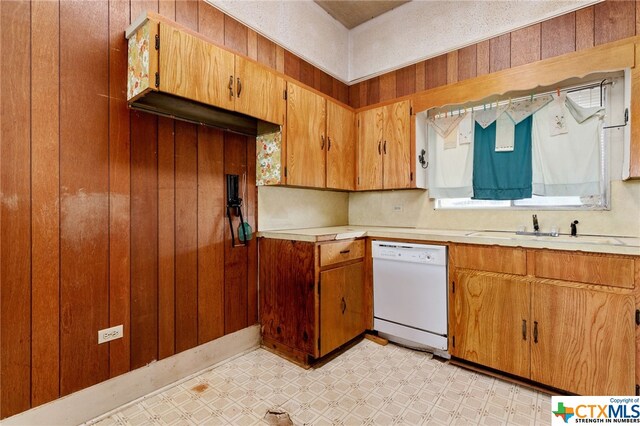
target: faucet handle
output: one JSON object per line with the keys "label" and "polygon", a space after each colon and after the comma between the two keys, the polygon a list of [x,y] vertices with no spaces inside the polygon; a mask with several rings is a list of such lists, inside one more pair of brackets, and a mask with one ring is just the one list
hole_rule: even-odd
{"label": "faucet handle", "polygon": [[539,230],[539,226],[537,216],[537,214],[533,214],[532,216],[533,222],[533,227],[535,232],[538,232]]}

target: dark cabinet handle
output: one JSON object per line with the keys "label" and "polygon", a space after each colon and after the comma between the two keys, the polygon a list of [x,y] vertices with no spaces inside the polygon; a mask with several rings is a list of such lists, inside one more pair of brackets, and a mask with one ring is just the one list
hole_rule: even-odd
{"label": "dark cabinet handle", "polygon": [[385,155],[387,154],[386,145],[387,145],[387,141],[385,139],[383,146],[383,151]]}
{"label": "dark cabinet handle", "polygon": [[378,150],[380,156],[381,153],[381,141],[379,141],[378,146]]}
{"label": "dark cabinet handle", "polygon": [[233,76],[230,76],[228,88],[229,88],[229,92],[231,98],[232,97],[234,96],[233,89]]}
{"label": "dark cabinet handle", "polygon": [[340,254],[346,254],[350,252],[350,249],[346,249],[348,250],[344,250],[340,251]]}
{"label": "dark cabinet handle", "polygon": [[240,78],[237,78],[237,96],[239,99],[242,90],[242,86]]}
{"label": "dark cabinet handle", "polygon": [[344,314],[346,310],[346,303],[344,297],[342,297],[341,302],[341,308],[342,314]]}
{"label": "dark cabinet handle", "polygon": [[321,134],[321,149],[324,149],[325,142],[325,138],[324,134]]}
{"label": "dark cabinet handle", "polygon": [[534,321],[534,329],[533,333],[534,339],[534,343],[538,343],[538,322],[536,321]]}
{"label": "dark cabinet handle", "polygon": [[327,138],[328,142],[327,151],[329,151],[331,147],[331,138],[329,137]]}
{"label": "dark cabinet handle", "polygon": [[527,329],[526,320],[522,320],[522,339],[526,341],[526,333]]}

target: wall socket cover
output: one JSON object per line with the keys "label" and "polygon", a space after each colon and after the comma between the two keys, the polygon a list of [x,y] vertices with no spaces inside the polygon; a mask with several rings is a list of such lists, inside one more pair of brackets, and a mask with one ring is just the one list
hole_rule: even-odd
{"label": "wall socket cover", "polygon": [[392,211],[395,212],[402,212],[403,210],[403,206],[401,205],[395,205],[392,207]]}
{"label": "wall socket cover", "polygon": [[105,329],[103,329],[98,331],[98,344],[104,343],[113,340],[118,339],[123,337],[123,325],[119,325]]}

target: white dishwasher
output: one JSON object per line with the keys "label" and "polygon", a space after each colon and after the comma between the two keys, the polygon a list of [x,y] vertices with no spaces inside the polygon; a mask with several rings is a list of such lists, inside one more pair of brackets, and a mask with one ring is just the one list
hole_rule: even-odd
{"label": "white dishwasher", "polygon": [[436,354],[447,357],[447,314],[448,310],[447,289],[447,246],[426,245],[384,241],[372,241],[374,299],[374,328],[382,336],[396,342],[434,350]]}

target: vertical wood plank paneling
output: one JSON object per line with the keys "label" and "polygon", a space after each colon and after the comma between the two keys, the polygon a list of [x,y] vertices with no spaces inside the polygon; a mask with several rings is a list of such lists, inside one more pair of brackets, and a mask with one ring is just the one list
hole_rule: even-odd
{"label": "vertical wood plank paneling", "polygon": [[329,96],[333,96],[333,84],[332,77],[323,71],[319,69],[314,67],[314,82],[313,87],[325,94]]}
{"label": "vertical wood plank paneling", "polygon": [[368,100],[369,98],[369,87],[371,80],[366,80],[359,83],[359,98],[360,98],[359,102],[361,107],[365,106],[369,104]]}
{"label": "vertical wood plank paneling", "polygon": [[225,34],[224,27],[224,13],[210,5],[204,0],[199,0],[199,6],[198,11],[199,23],[198,27],[200,33],[214,42],[222,46],[224,45],[224,38]]}
{"label": "vertical wood plank paneling", "polygon": [[[257,216],[257,198],[256,175],[256,138],[246,138],[247,143],[246,146],[247,151],[246,156],[246,192],[243,196],[245,206],[246,220],[254,231],[258,229]],[[247,325],[252,325],[258,323],[258,281],[257,277],[258,267],[258,245],[256,237],[248,242],[247,255]]]}
{"label": "vertical wood plank paneling", "polygon": [[419,92],[425,90],[426,84],[426,61],[422,61],[416,64],[415,74],[415,78],[416,92]]}
{"label": "vertical wood plank paneling", "polygon": [[570,13],[543,22],[541,25],[541,58],[544,59],[561,55],[567,53],[575,51],[576,37],[576,22],[575,13]]}
{"label": "vertical wood plank paneling", "polygon": [[157,116],[133,111],[131,118],[131,298],[131,369],[139,368],[158,358],[158,196],[158,165],[157,161],[158,121]]}
{"label": "vertical wood plank paneling", "polygon": [[60,56],[60,146],[61,226],[60,239],[61,261],[60,306],[61,310],[60,353],[61,394],[65,395],[109,378],[109,346],[97,344],[96,331],[109,326],[109,195],[108,92],[109,55],[108,2],[95,2],[79,3],[62,1],[60,5],[60,46],[64,46]]}
{"label": "vertical wood plank paneling", "polygon": [[149,11],[154,12],[158,12],[159,8],[159,0],[130,0],[130,13],[131,21],[133,21],[139,17],[143,13]]}
{"label": "vertical wood plank paneling", "polygon": [[479,76],[487,74],[490,72],[490,42],[491,41],[487,40],[482,42],[477,43],[476,48],[477,61],[476,70],[476,75]]}
{"label": "vertical wood plank paneling", "polygon": [[158,269],[158,325],[159,329],[158,336],[158,356],[160,360],[175,354],[175,159],[174,139],[175,127],[175,121],[161,116],[158,120]]}
{"label": "vertical wood plank paneling", "polygon": [[607,1],[594,5],[594,14],[595,30],[594,39],[595,45],[598,45],[618,40],[635,35],[635,2],[632,0],[618,0],[614,1]]}
{"label": "vertical wood plank paneling", "polygon": [[513,32],[511,34],[511,67],[527,64],[541,59],[541,47],[540,43],[541,35],[541,24],[536,24]]}
{"label": "vertical wood plank paneling", "polygon": [[201,344],[222,336],[224,332],[224,251],[225,210],[224,183],[224,161],[223,132],[214,129],[201,127],[198,133],[198,197],[197,202],[198,224],[198,248],[197,252],[198,272],[198,343]]}
{"label": "vertical wood plank paneling", "polygon": [[427,60],[426,67],[426,88],[429,89],[441,86],[446,85],[447,79],[447,59],[446,55],[440,55],[440,56]]}
{"label": "vertical wood plank paneling", "polygon": [[[158,117],[158,359],[164,359],[176,353],[175,338],[176,334],[175,281],[175,153],[175,120],[163,117]],[[224,45],[224,14],[203,0],[198,0],[198,28],[201,34],[215,42]],[[176,0],[160,0],[160,14],[171,19],[176,19]],[[163,3],[166,10],[167,16],[163,12]]]}
{"label": "vertical wood plank paneling", "polygon": [[277,69],[276,52],[276,47],[275,43],[259,34],[257,34],[257,60],[261,63],[273,69]]}
{"label": "vertical wood plank paneling", "polygon": [[130,113],[127,107],[126,96],[127,84],[122,77],[127,71],[127,42],[122,36],[122,28],[129,24],[129,2],[125,0],[110,0],[109,5],[109,178],[109,319],[110,326],[122,324],[125,331],[123,337],[109,343],[110,378],[124,373],[130,370],[130,210],[130,146],[129,142],[130,128]]}
{"label": "vertical wood plank paneling", "polygon": [[0,388],[0,417],[6,417],[30,408],[31,356],[31,245],[30,222],[31,199],[29,178],[30,170],[30,65],[29,61],[30,31],[30,6],[28,1],[2,2],[0,4],[0,50],[2,54],[0,65],[0,106],[3,114],[0,120],[0,188],[2,199],[0,207],[0,245],[2,249],[0,276],[0,343],[0,372],[2,382]]}
{"label": "vertical wood plank paneling", "polygon": [[396,96],[400,97],[403,96],[415,93],[416,91],[416,65],[414,64],[400,69],[396,71]]}
{"label": "vertical wood plank paneling", "polygon": [[175,5],[175,18],[176,22],[194,31],[198,31],[199,20],[198,15],[198,0],[176,0]]}
{"label": "vertical wood plank paneling", "polygon": [[[247,326],[247,247],[243,246],[233,247],[228,221],[225,221],[224,253],[225,259],[224,269],[225,271],[224,300],[225,312],[224,317],[226,334],[239,330]],[[224,168],[225,174],[236,174],[241,178],[246,172],[246,137],[230,133],[224,133]],[[234,232],[237,244],[237,230],[239,219],[232,215]]]}
{"label": "vertical wood plank paneling", "polygon": [[454,51],[450,52],[446,55],[447,59],[447,84],[457,83],[458,79],[458,51]]}
{"label": "vertical wood plank paneling", "polygon": [[197,210],[197,131],[195,125],[179,121],[175,122],[175,192],[176,212],[175,245],[176,249],[175,260],[175,271],[176,277],[175,298],[176,302],[175,323],[176,332],[175,343],[176,353],[197,346],[198,327],[197,314],[198,310],[197,293],[198,274],[197,259],[198,229]]}
{"label": "vertical wood plank paneling", "polygon": [[472,78],[476,76],[477,58],[477,45],[475,44],[458,50],[458,80],[461,81]]}
{"label": "vertical wood plank paneling", "polygon": [[[158,0],[158,12],[163,16],[170,19],[175,20],[176,10],[176,0]],[[134,18],[136,17],[131,17]]]}
{"label": "vertical wood plank paneling", "polygon": [[309,63],[301,59],[300,62],[300,76],[299,80],[303,83],[311,87],[314,87],[315,75],[314,71],[314,67]]}
{"label": "vertical wood plank paneling", "polygon": [[380,77],[374,77],[366,82],[366,105],[374,104],[380,102]]}
{"label": "vertical wood plank paneling", "polygon": [[59,396],[59,289],[59,150],[59,7],[58,2],[38,1],[32,3],[31,14],[32,34],[31,49],[31,169],[32,203],[32,275],[31,279],[32,301],[31,331],[32,335],[31,372],[31,405],[35,406],[51,401]]}
{"label": "vertical wood plank paneling", "polygon": [[297,80],[300,80],[300,59],[295,55],[287,50],[284,50],[284,73],[289,76]]}
{"label": "vertical wood plank paneling", "polygon": [[501,36],[495,37],[489,40],[490,60],[490,65],[489,70],[491,73],[510,68],[510,58],[511,54],[510,39],[510,34],[506,34]]}
{"label": "vertical wood plank paneling", "polygon": [[285,65],[285,51],[281,46],[277,45],[276,46],[276,71],[283,73],[284,73]]}
{"label": "vertical wood plank paneling", "polygon": [[258,56],[258,41],[257,39],[258,35],[253,29],[247,28],[247,56],[252,59],[257,60]]}
{"label": "vertical wood plank paneling", "polygon": [[224,15],[224,45],[229,49],[244,55],[247,55],[247,27],[243,24],[227,15]]}
{"label": "vertical wood plank paneling", "polygon": [[348,87],[349,93],[349,105],[354,108],[358,108],[361,106],[360,101],[360,91],[361,83],[355,83],[357,84],[353,84]]}
{"label": "vertical wood plank paneling", "polygon": [[338,100],[346,104],[349,104],[349,86],[346,84],[334,78],[333,81],[334,90],[333,88],[334,93],[337,97]]}
{"label": "vertical wood plank paneling", "polygon": [[379,77],[379,81],[380,93],[379,101],[383,101],[395,98],[396,96],[396,72],[392,71],[384,74]]}
{"label": "vertical wood plank paneling", "polygon": [[575,41],[576,45],[575,47],[577,51],[589,48],[594,46],[594,7],[590,6],[579,10],[575,12],[576,26]]}
{"label": "vertical wood plank paneling", "polygon": [[636,10],[635,14],[636,18],[636,35],[640,35],[640,0],[636,0]]}

